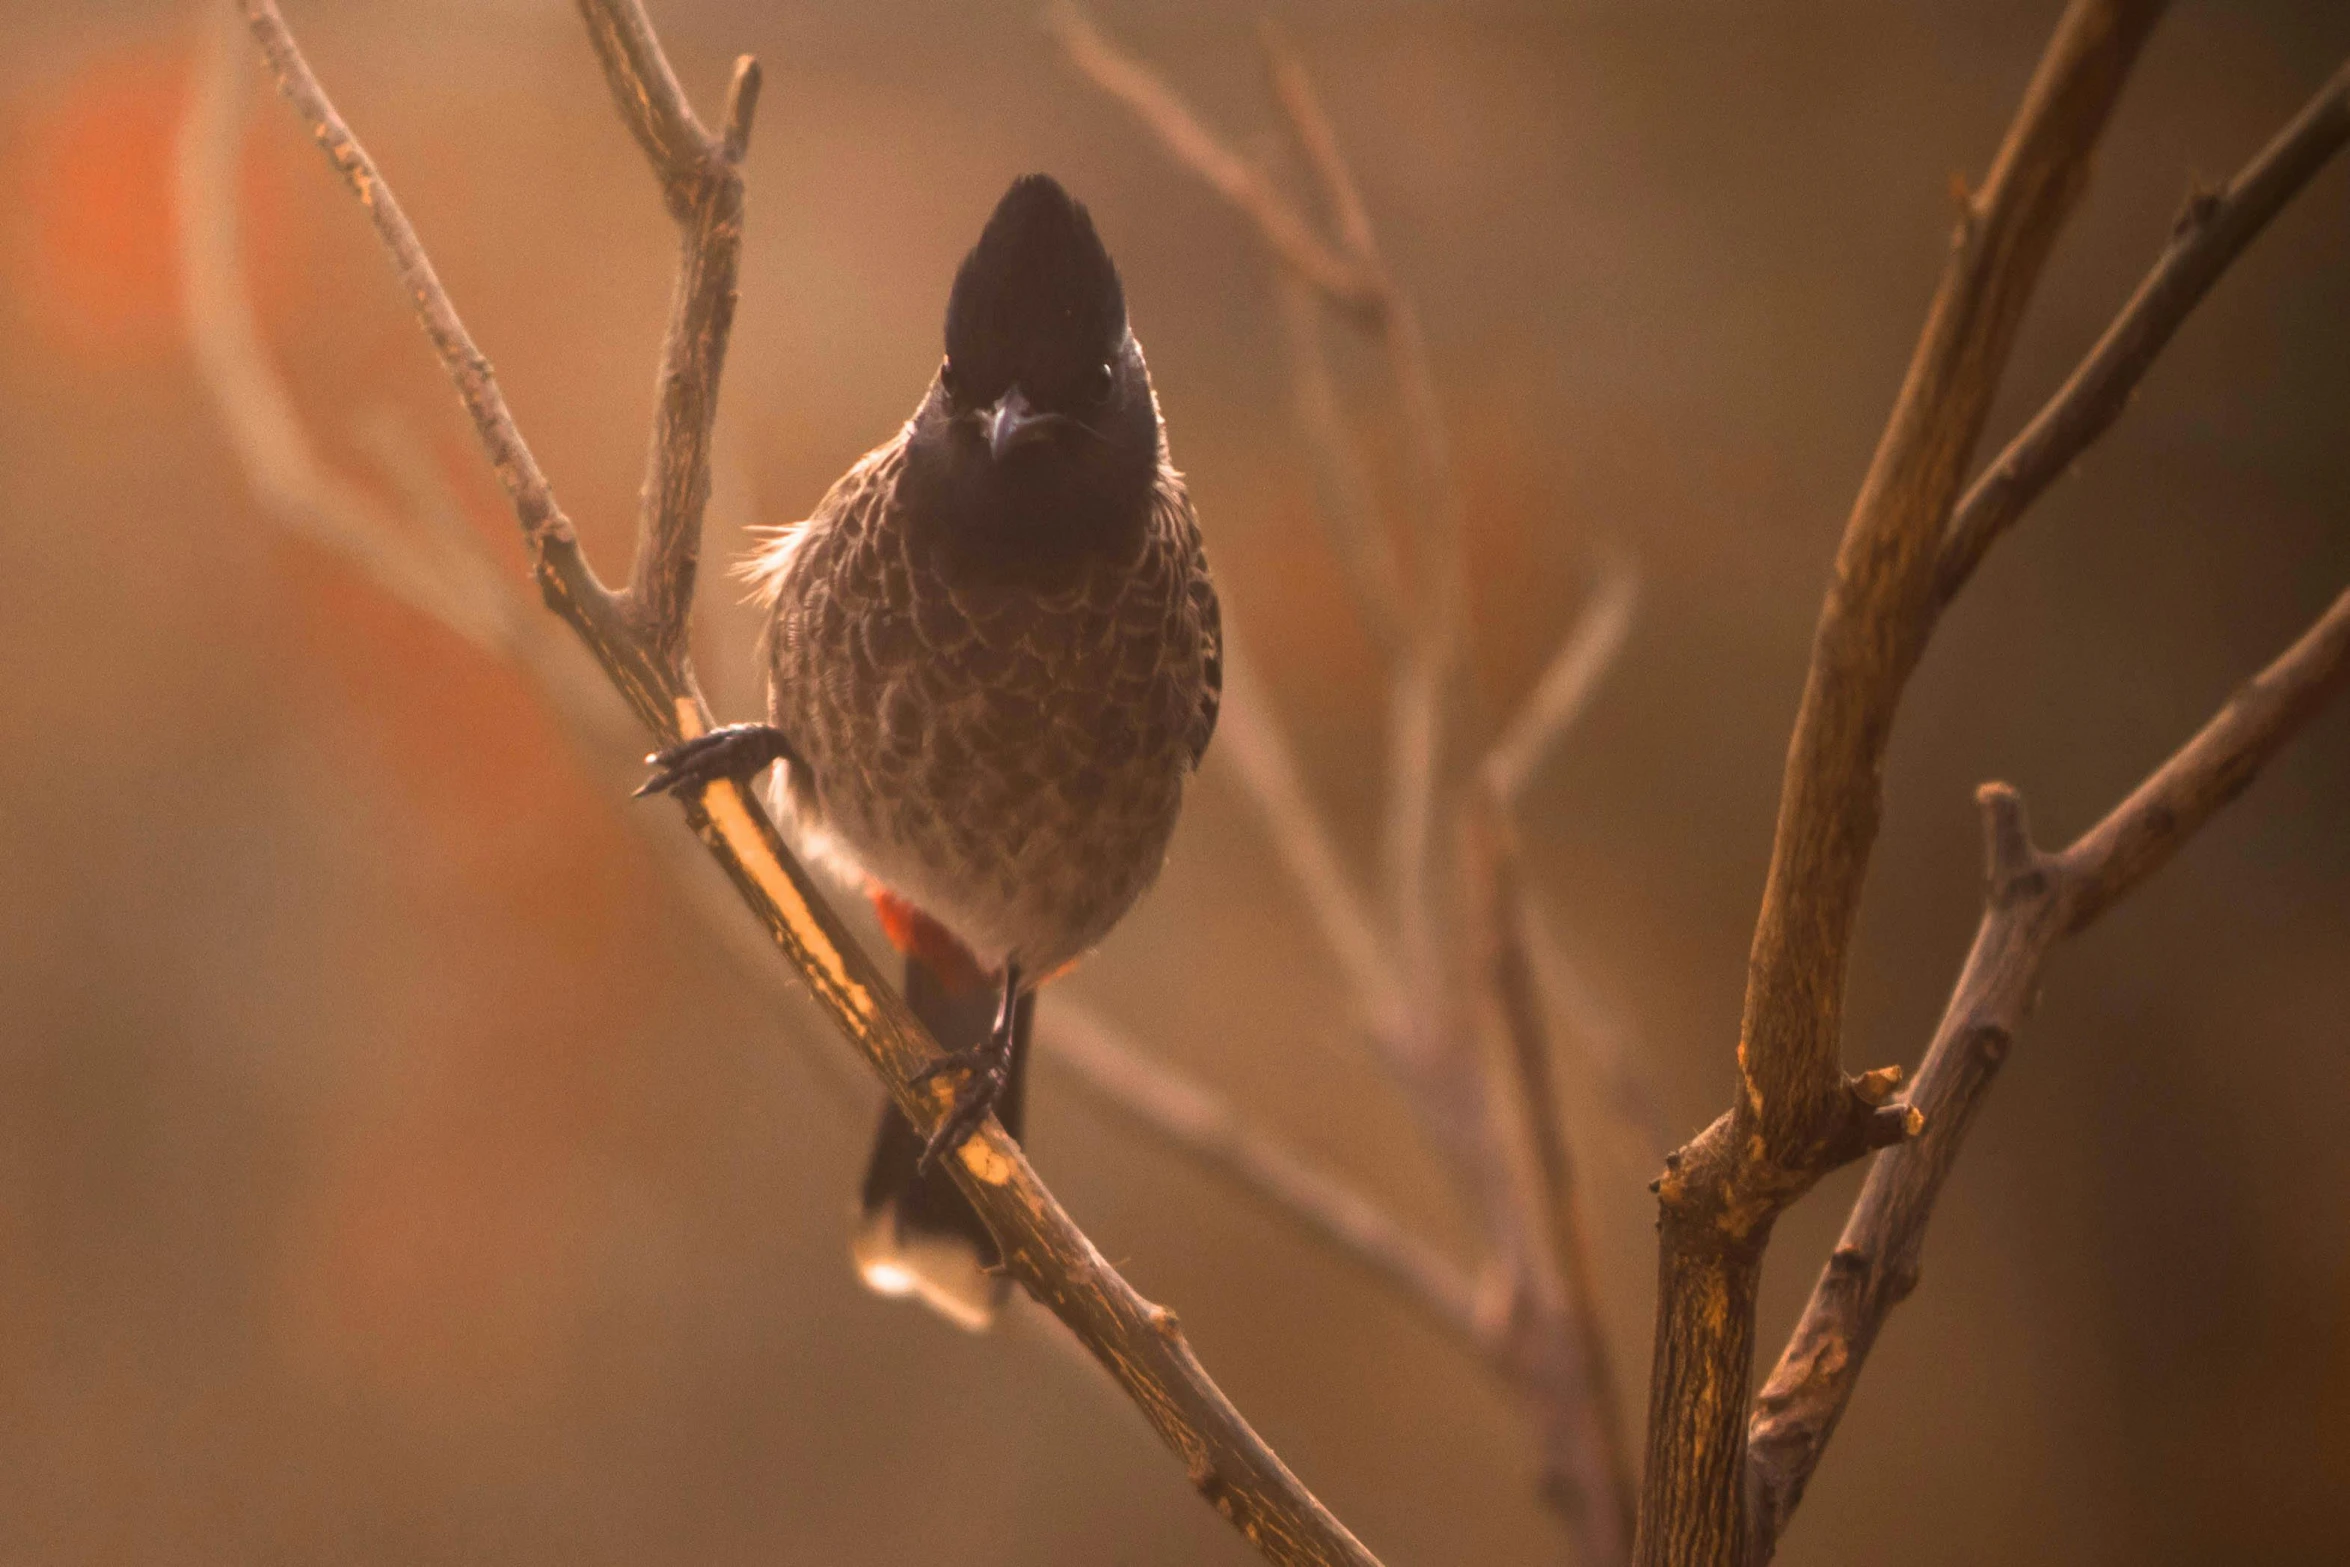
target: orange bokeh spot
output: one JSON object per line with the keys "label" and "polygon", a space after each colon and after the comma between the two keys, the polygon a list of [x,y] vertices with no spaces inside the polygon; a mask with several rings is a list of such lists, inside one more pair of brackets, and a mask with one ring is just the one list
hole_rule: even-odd
{"label": "orange bokeh spot", "polygon": [[186,102],[188,71],[183,60],[143,53],[102,58],[83,69],[52,102],[35,111],[15,142],[22,162],[12,183],[24,192],[20,208],[30,223],[29,285],[22,293],[39,325],[79,348],[101,350],[145,345],[172,336],[176,300],[171,223],[171,159],[177,124]]}
{"label": "orange bokeh spot", "polygon": [[[20,232],[10,247],[11,293],[44,339],[82,357],[173,352],[179,343],[173,163],[193,73],[184,54],[149,45],[98,56],[18,109],[0,128],[0,191]],[[273,157],[266,169],[249,145],[241,170],[240,215],[249,256],[276,257],[286,222],[282,160]]]}

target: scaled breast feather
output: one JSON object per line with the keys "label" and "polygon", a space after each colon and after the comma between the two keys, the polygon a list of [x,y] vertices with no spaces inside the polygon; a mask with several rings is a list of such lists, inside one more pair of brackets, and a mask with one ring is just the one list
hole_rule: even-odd
{"label": "scaled breast feather", "polygon": [[893,438],[865,455],[833,485],[810,516],[803,521],[752,530],[760,541],[733,569],[736,576],[751,587],[751,601],[772,612],[796,554],[815,530],[831,525],[852,512],[886,500],[897,478],[911,426],[911,422]]}

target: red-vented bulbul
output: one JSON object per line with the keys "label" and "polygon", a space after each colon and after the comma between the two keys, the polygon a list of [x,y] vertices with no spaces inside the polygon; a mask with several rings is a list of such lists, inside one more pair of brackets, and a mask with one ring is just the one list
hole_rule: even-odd
{"label": "red-vented bulbul", "polygon": [[907,997],[949,1052],[928,1070],[960,1078],[954,1109],[927,1144],[889,1107],[868,1169],[855,1254],[865,1281],[888,1294],[915,1294],[966,1327],[985,1326],[1005,1292],[994,1239],[934,1158],[959,1144],[994,1109],[1019,1136],[1031,990],[1099,942],[1157,876],[1192,773],[1214,729],[1221,687],[1219,612],[1191,502],[1174,467],[1144,357],[1129,328],[1120,278],[1086,211],[1049,176],[1015,180],[954,277],[945,322],[945,358],[911,420],[836,483],[809,520],[779,532],[746,568],[768,609],[769,724],[727,726],[660,755],[644,793],[781,768],[773,797],[809,853],[873,896],[891,938],[907,953]]}

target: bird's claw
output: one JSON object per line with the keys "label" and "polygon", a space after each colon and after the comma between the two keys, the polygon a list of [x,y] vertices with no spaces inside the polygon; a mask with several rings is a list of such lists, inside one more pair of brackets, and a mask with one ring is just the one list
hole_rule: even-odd
{"label": "bird's claw", "polygon": [[976,1046],[944,1053],[914,1074],[912,1081],[917,1087],[951,1072],[965,1075],[950,1110],[927,1139],[917,1167],[924,1174],[940,1155],[959,1147],[992,1113],[1008,1086],[1013,1053],[1011,1028],[999,1023],[986,1040]]}
{"label": "bird's claw", "polygon": [[634,797],[697,790],[719,780],[751,778],[776,761],[794,759],[792,748],[780,730],[765,724],[736,724],[721,727],[647,757],[655,772],[634,791]]}

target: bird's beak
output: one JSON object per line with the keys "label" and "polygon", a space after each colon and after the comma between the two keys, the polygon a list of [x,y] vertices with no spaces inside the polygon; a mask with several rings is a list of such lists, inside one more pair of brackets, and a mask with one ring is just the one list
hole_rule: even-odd
{"label": "bird's beak", "polygon": [[991,457],[1000,463],[1013,448],[1044,438],[1057,420],[1056,416],[1039,412],[1030,405],[1020,387],[1014,385],[994,404],[983,412],[981,417],[987,436]]}

